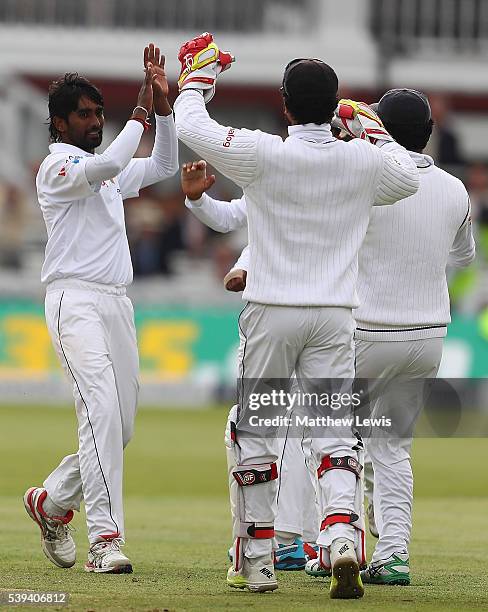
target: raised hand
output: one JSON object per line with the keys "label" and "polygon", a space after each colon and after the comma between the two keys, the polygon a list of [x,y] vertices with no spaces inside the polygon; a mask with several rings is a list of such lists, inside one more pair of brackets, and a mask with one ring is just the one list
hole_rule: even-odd
{"label": "raised hand", "polygon": [[208,190],[215,182],[215,175],[211,175],[207,177],[206,170],[206,162],[203,160],[183,164],[181,174],[181,184],[184,194],[191,200],[198,200],[206,190]]}
{"label": "raised hand", "polygon": [[167,97],[169,93],[169,87],[165,71],[165,56],[161,54],[159,46],[158,48],[151,42],[144,50],[144,67],[147,67],[148,63],[153,64],[155,77],[153,83],[153,88],[155,95],[159,93],[165,97]]}
{"label": "raised hand", "polygon": [[[145,68],[145,76],[140,90],[138,96],[137,103],[137,107],[134,111],[133,116],[146,120],[148,115],[152,113],[153,101],[153,90],[154,68],[152,64],[148,62],[147,66]],[[146,109],[147,114],[145,117],[142,109]]]}
{"label": "raised hand", "polygon": [[144,48],[144,66],[146,69],[149,64],[153,65],[154,77],[153,81],[154,103],[155,114],[168,116],[172,111],[167,99],[169,92],[169,86],[165,70],[165,56],[160,53],[160,48],[151,43]]}
{"label": "raised hand", "polygon": [[178,82],[178,86],[180,92],[188,88],[201,90],[203,94],[205,102],[209,102],[212,98],[215,92],[215,83],[218,75],[229,68],[234,60],[234,57],[230,53],[221,51],[213,41],[213,37],[210,33],[206,32],[183,44],[179,51],[178,58],[181,64],[181,70]]}

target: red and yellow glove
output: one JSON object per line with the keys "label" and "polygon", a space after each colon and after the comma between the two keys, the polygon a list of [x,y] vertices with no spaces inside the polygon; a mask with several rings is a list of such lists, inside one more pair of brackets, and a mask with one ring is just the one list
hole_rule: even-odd
{"label": "red and yellow glove", "polygon": [[346,99],[341,99],[335,111],[332,123],[332,127],[338,128],[354,138],[359,138],[375,144],[379,141],[387,142],[394,141],[391,135],[388,133],[379,117],[371,107],[364,103]]}
{"label": "red and yellow glove", "polygon": [[230,53],[221,51],[213,41],[213,37],[210,33],[206,32],[183,44],[179,51],[178,58],[181,64],[181,70],[178,82],[178,86],[180,92],[186,89],[198,89],[202,91],[204,96],[205,102],[209,102],[212,98],[215,92],[215,84],[218,75],[229,68],[234,59]]}

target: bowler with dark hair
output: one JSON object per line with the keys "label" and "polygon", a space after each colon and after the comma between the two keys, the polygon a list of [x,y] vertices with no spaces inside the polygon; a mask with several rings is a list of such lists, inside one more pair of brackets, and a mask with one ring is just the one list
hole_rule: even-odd
{"label": "bowler with dark hair", "polygon": [[[133,307],[125,292],[134,277],[125,226],[123,199],[137,197],[140,189],[174,175],[178,168],[177,142],[171,107],[167,102],[168,85],[159,49],[150,44],[144,51],[145,76],[134,106],[123,129],[101,155],[94,152],[102,144],[104,121],[104,101],[97,87],[76,73],[67,73],[49,87],[50,152],[41,164],[36,180],[38,200],[47,229],[47,241],[41,279],[46,288],[45,310],[47,327],[57,355],[72,386],[78,424],[78,448],[62,460],[41,486],[32,487],[24,494],[24,504],[29,517],[40,527],[42,549],[50,561],[59,567],[68,568],[75,564],[77,550],[68,525],[84,500],[90,549],[85,567],[86,572],[119,574],[132,572],[132,564],[121,548],[125,540],[122,490],[124,449],[132,437],[138,398],[138,357]],[[154,107],[156,134],[152,154],[146,158],[134,158]]]}

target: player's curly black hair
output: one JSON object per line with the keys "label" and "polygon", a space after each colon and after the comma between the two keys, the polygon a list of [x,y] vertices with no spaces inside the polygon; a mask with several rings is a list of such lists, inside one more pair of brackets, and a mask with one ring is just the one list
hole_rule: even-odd
{"label": "player's curly black hair", "polygon": [[102,106],[104,105],[103,97],[98,88],[77,73],[66,73],[63,77],[51,83],[48,93],[49,125],[50,138],[54,142],[59,141],[60,135],[53,122],[54,117],[59,117],[67,120],[69,114],[78,108],[78,103],[81,97],[85,97]]}
{"label": "player's curly black hair", "polygon": [[383,122],[386,129],[397,142],[410,151],[421,152],[426,146],[431,136],[434,124],[434,122],[431,118],[427,123],[419,124],[406,123],[404,124]]}

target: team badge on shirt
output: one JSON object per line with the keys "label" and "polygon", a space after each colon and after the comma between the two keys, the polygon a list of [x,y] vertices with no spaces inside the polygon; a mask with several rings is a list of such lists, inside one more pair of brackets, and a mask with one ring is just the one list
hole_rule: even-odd
{"label": "team badge on shirt", "polygon": [[65,177],[67,172],[72,164],[78,164],[82,156],[74,156],[70,155],[65,161],[65,163],[62,167],[58,174],[58,176],[60,176]]}

